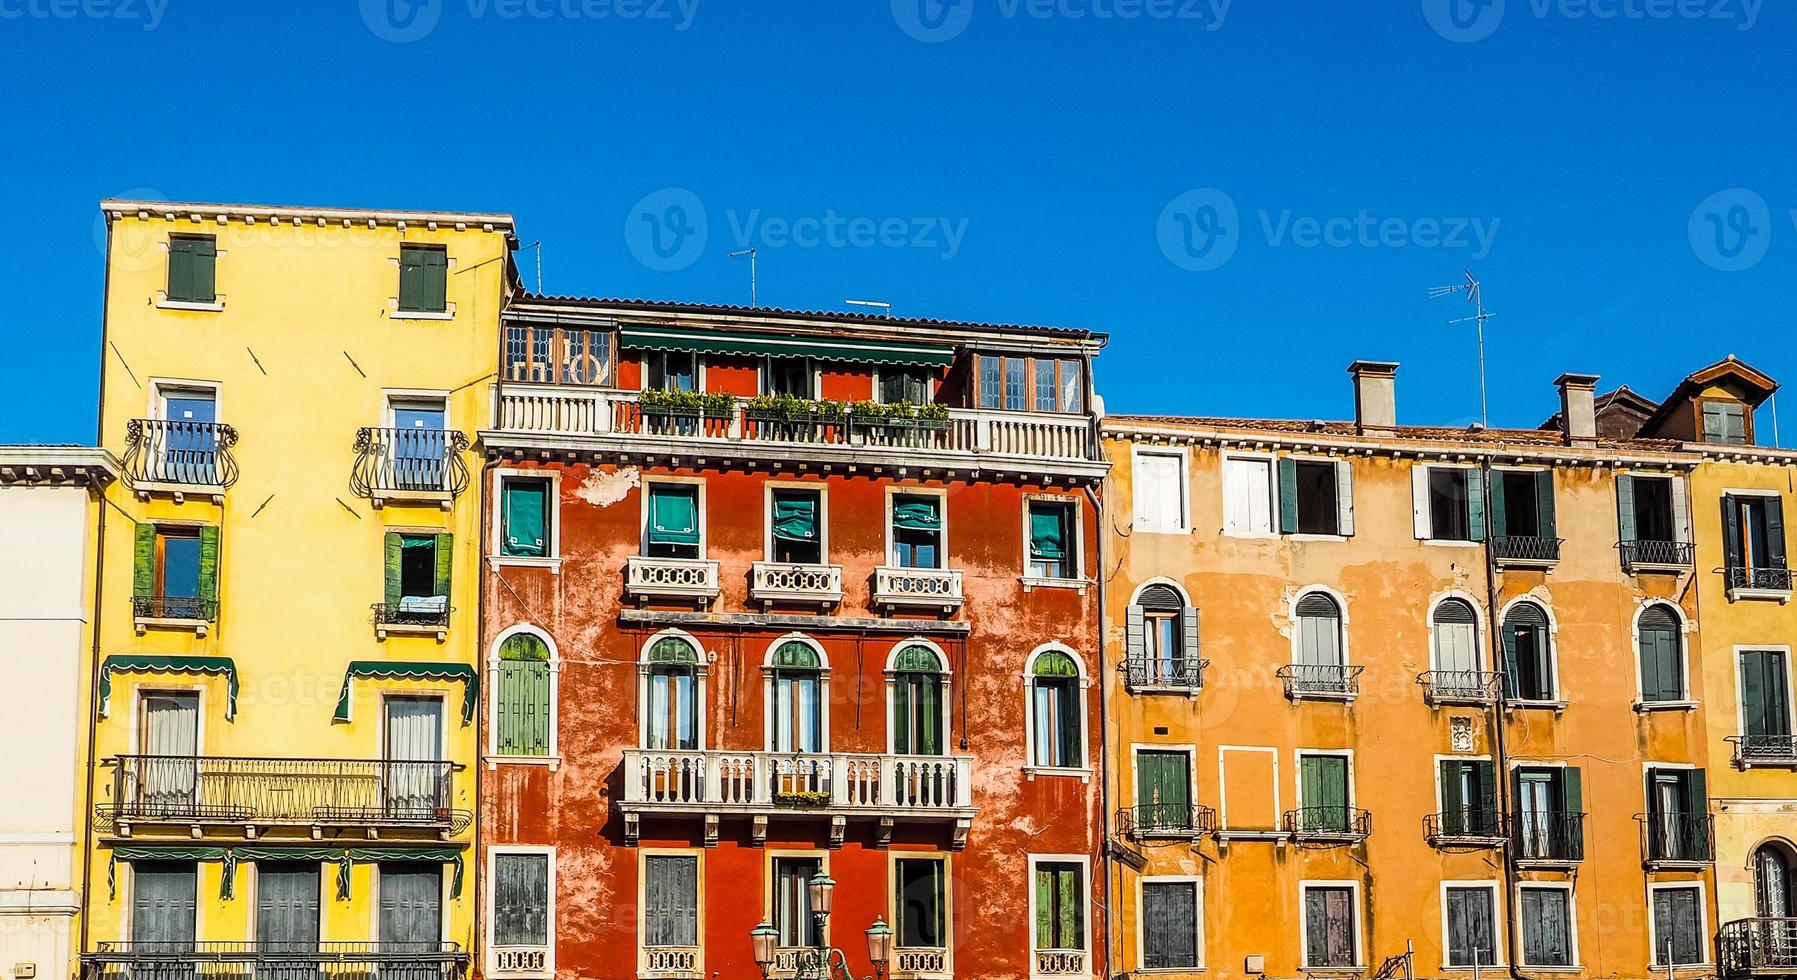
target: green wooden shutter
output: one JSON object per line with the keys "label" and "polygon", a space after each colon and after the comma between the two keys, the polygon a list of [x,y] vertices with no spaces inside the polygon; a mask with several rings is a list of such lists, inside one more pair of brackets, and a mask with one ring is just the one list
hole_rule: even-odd
{"label": "green wooden shutter", "polygon": [[1496,834],[1498,823],[1498,809],[1495,764],[1489,760],[1476,760],[1471,763],[1479,796],[1477,807],[1479,811],[1476,830],[1487,837]]}
{"label": "green wooden shutter", "polygon": [[219,527],[209,525],[199,528],[199,553],[198,586],[199,598],[207,602],[215,602],[218,596],[219,552]]}
{"label": "green wooden shutter", "polygon": [[1770,651],[1747,651],[1741,655],[1741,691],[1745,736],[1776,737],[1790,734],[1790,722],[1786,700],[1784,654]]}
{"label": "green wooden shutter", "polygon": [[1705,769],[1684,770],[1683,788],[1684,792],[1684,803],[1687,815],[1700,818],[1708,813],[1707,777]]}
{"label": "green wooden shutter", "polygon": [[1661,700],[1665,684],[1662,674],[1662,659],[1659,647],[1659,630],[1648,628],[1639,628],[1638,657],[1641,674],[1641,698],[1645,701]]}
{"label": "green wooden shutter", "polygon": [[434,311],[446,310],[447,258],[446,250],[440,249],[428,249],[423,252],[421,284],[423,288],[422,298],[428,309]]}
{"label": "green wooden shutter", "polygon": [[387,532],[384,539],[384,602],[390,607],[397,607],[401,598],[401,558],[404,546],[402,535],[396,532]]}
{"label": "green wooden shutter", "polygon": [[133,592],[136,597],[151,597],[155,590],[155,566],[156,526],[149,523],[140,523],[135,526],[133,583]]}
{"label": "green wooden shutter", "polygon": [[192,301],[209,303],[216,300],[216,240],[211,238],[193,239],[190,282]]}
{"label": "green wooden shutter", "polygon": [[1051,866],[1038,866],[1035,873],[1036,913],[1036,940],[1035,945],[1037,949],[1048,949],[1052,947],[1055,917],[1054,900],[1054,872]]}
{"label": "green wooden shutter", "polygon": [[1583,828],[1581,816],[1584,811],[1582,796],[1582,775],[1580,767],[1569,767],[1563,768],[1561,786],[1564,812],[1567,820],[1566,837],[1566,854],[1567,858],[1582,859],[1584,855]]}
{"label": "green wooden shutter", "polygon": [[1506,488],[1505,471],[1493,471],[1491,483],[1491,515],[1490,519],[1491,535],[1495,537],[1506,537],[1509,532],[1506,509]]}
{"label": "green wooden shutter", "polygon": [[1721,500],[1723,519],[1725,558],[1725,565],[1729,567],[1740,567],[1743,562],[1743,551],[1739,510],[1736,499],[1725,494]]}
{"label": "green wooden shutter", "polygon": [[1464,833],[1466,829],[1462,814],[1466,802],[1462,793],[1461,781],[1463,762],[1456,760],[1443,760],[1438,768],[1441,791],[1442,821],[1441,832],[1451,835]]}
{"label": "green wooden shutter", "polygon": [[1786,564],[1786,545],[1782,514],[1782,499],[1777,497],[1765,498],[1765,517],[1769,564],[1775,568],[1783,568]]}
{"label": "green wooden shutter", "polygon": [[1513,699],[1520,697],[1520,682],[1517,646],[1517,632],[1519,627],[1506,621],[1500,629],[1504,660],[1503,668],[1505,687],[1507,696]]}
{"label": "green wooden shutter", "polygon": [[434,595],[445,597],[450,596],[451,579],[453,563],[453,534],[437,534],[435,543]]}
{"label": "green wooden shutter", "polygon": [[549,664],[542,661],[505,660],[500,663],[499,715],[498,747],[501,755],[543,756],[549,754],[550,678]]}
{"label": "green wooden shutter", "polygon": [[1552,539],[1557,537],[1557,522],[1554,479],[1551,471],[1544,470],[1536,473],[1536,500],[1539,530],[1540,535],[1544,538]]}
{"label": "green wooden shutter", "polygon": [[1296,460],[1288,456],[1278,458],[1278,499],[1280,515],[1280,529],[1282,533],[1294,533],[1299,529],[1296,472]]}
{"label": "green wooden shutter", "polygon": [[1484,494],[1485,481],[1483,472],[1478,468],[1468,469],[1466,482],[1468,501],[1468,514],[1469,540],[1482,541],[1486,536],[1486,514]]}
{"label": "green wooden shutter", "polygon": [[911,727],[910,722],[914,708],[911,693],[910,675],[900,674],[893,685],[893,741],[894,751],[901,754],[908,754],[911,750]]}
{"label": "green wooden shutter", "polygon": [[1632,542],[1636,540],[1636,531],[1633,476],[1621,473],[1616,479],[1619,531],[1620,542]]}
{"label": "green wooden shutter", "polygon": [[925,755],[940,755],[943,751],[941,721],[940,677],[936,675],[920,675],[918,682],[919,737],[917,747],[919,753]]}
{"label": "green wooden shutter", "polygon": [[1305,890],[1306,952],[1306,965],[1321,966],[1329,964],[1328,921],[1327,895],[1323,889],[1313,888]]}
{"label": "green wooden shutter", "polygon": [[189,239],[171,237],[168,244],[168,261],[166,291],[168,300],[176,302],[187,302],[194,291],[192,258],[188,248]]}

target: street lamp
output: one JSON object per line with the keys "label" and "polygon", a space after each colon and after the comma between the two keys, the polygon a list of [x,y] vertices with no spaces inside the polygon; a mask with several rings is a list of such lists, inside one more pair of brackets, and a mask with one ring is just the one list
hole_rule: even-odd
{"label": "street lamp", "polygon": [[[858,980],[850,970],[846,955],[839,949],[828,946],[824,938],[824,925],[832,911],[835,882],[820,868],[807,884],[810,911],[814,918],[815,946],[796,951],[793,980]],[[890,959],[893,931],[879,916],[865,932],[869,959],[875,970],[874,980],[884,977]],[[765,980],[772,975],[780,932],[770,923],[765,921],[758,924],[750,934],[755,961]]]}

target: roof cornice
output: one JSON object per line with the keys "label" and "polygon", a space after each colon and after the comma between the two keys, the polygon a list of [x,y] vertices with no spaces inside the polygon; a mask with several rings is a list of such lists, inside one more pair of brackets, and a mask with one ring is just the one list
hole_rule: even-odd
{"label": "roof cornice", "polygon": [[105,485],[118,478],[121,463],[110,451],[95,447],[20,445],[0,446],[0,485],[46,486]]}
{"label": "roof cornice", "polygon": [[493,213],[356,209],[313,207],[251,205],[107,199],[100,203],[108,223],[130,216],[146,219],[228,222],[234,220],[252,223],[263,221],[275,224],[358,225],[376,226],[385,225],[401,226],[418,225],[433,229],[445,227],[461,230],[515,233],[515,223],[511,214]]}

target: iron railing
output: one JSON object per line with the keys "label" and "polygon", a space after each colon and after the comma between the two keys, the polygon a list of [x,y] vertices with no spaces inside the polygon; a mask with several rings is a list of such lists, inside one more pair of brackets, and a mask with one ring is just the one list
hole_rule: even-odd
{"label": "iron railing", "polygon": [[239,439],[235,428],[220,423],[154,419],[132,419],[127,424],[122,477],[127,486],[135,489],[148,485],[182,487],[228,488],[236,482],[239,472],[231,449]]}
{"label": "iron railing", "polygon": [[194,597],[162,596],[134,596],[132,600],[134,616],[138,619],[159,619],[216,622],[219,604],[217,600]]}
{"label": "iron railing", "polygon": [[1120,809],[1116,815],[1118,834],[1132,838],[1163,836],[1194,837],[1213,833],[1217,827],[1214,808],[1200,805],[1160,803],[1156,804],[1141,804]]}
{"label": "iron railing", "polygon": [[1726,587],[1731,590],[1759,590],[1788,592],[1792,590],[1792,575],[1790,569],[1785,567],[1756,567],[1732,565],[1725,569]]}
{"label": "iron railing", "polygon": [[1283,681],[1285,695],[1291,699],[1312,698],[1327,698],[1342,699],[1356,697],[1359,691],[1359,678],[1364,670],[1363,666],[1298,664],[1280,667],[1275,675]]}
{"label": "iron railing", "polygon": [[1297,840],[1340,843],[1361,841],[1371,834],[1371,816],[1368,810],[1343,806],[1309,806],[1286,811],[1282,819],[1283,829]]}
{"label": "iron railing", "polygon": [[1424,688],[1426,702],[1433,704],[1486,704],[1495,703],[1502,689],[1502,675],[1496,672],[1461,670],[1426,671],[1417,676],[1417,683]]}
{"label": "iron railing", "polygon": [[1583,824],[1585,813],[1525,811],[1512,818],[1514,855],[1519,860],[1543,862],[1582,862],[1584,855]]}
{"label": "iron railing", "polygon": [[322,942],[310,944],[215,941],[180,942],[104,942],[81,958],[82,980],[377,980],[456,980],[464,975],[470,958],[454,943],[428,942]]}
{"label": "iron railing", "polygon": [[1797,735],[1738,735],[1725,737],[1734,747],[1733,763],[1739,767],[1760,766],[1797,766]]}
{"label": "iron railing", "polygon": [[351,489],[358,496],[374,498],[407,493],[445,493],[455,498],[468,488],[469,474],[463,455],[470,445],[466,435],[454,430],[419,428],[360,428],[357,433],[354,448],[357,454],[351,477]]}
{"label": "iron railing", "polygon": [[1646,862],[1708,863],[1714,860],[1713,832],[1713,817],[1707,814],[1647,813],[1634,815],[1641,824],[1643,853]]}
{"label": "iron railing", "polygon": [[1694,544],[1689,542],[1654,540],[1635,540],[1620,542],[1619,547],[1623,565],[1628,568],[1642,565],[1688,567],[1694,564]]}
{"label": "iron railing", "polygon": [[96,805],[101,820],[108,823],[269,822],[302,824],[405,825],[460,831],[472,820],[468,811],[453,809],[452,775],[460,766],[450,761],[382,759],[369,760],[142,755],[113,756],[112,800]]}
{"label": "iron railing", "polygon": [[1204,670],[1211,662],[1203,659],[1135,657],[1127,660],[1124,666],[1127,686],[1132,689],[1157,689],[1202,690]]}
{"label": "iron railing", "polygon": [[1559,561],[1563,539],[1548,537],[1512,535],[1493,537],[1490,541],[1493,557],[1500,563],[1553,563]]}
{"label": "iron railing", "polygon": [[1717,936],[1719,974],[1726,980],[1738,980],[1797,972],[1797,917],[1757,917],[1729,922],[1723,925]]}
{"label": "iron railing", "polygon": [[1507,839],[1508,817],[1502,810],[1473,807],[1428,814],[1424,819],[1425,840],[1432,846],[1454,846],[1477,842],[1487,846]]}
{"label": "iron railing", "polygon": [[624,782],[621,803],[630,806],[721,811],[734,807],[785,807],[819,809],[865,809],[950,810],[972,808],[972,757],[820,753],[810,754],[758,751],[625,749],[623,755]]}
{"label": "iron railing", "polygon": [[373,623],[377,626],[409,626],[442,628],[447,626],[450,614],[454,610],[447,603],[411,602],[403,601],[395,604],[377,603],[371,605]]}

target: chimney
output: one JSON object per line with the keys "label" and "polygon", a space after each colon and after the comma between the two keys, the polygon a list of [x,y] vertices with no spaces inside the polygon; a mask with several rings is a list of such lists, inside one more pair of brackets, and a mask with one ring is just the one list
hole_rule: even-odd
{"label": "chimney", "polygon": [[1554,381],[1560,392],[1562,431],[1568,445],[1587,448],[1595,448],[1597,437],[1594,395],[1599,376],[1586,374],[1565,373]]}
{"label": "chimney", "polygon": [[1399,365],[1395,362],[1357,360],[1349,366],[1348,371],[1354,378],[1357,428],[1361,434],[1391,434],[1396,428],[1395,401],[1395,374]]}

